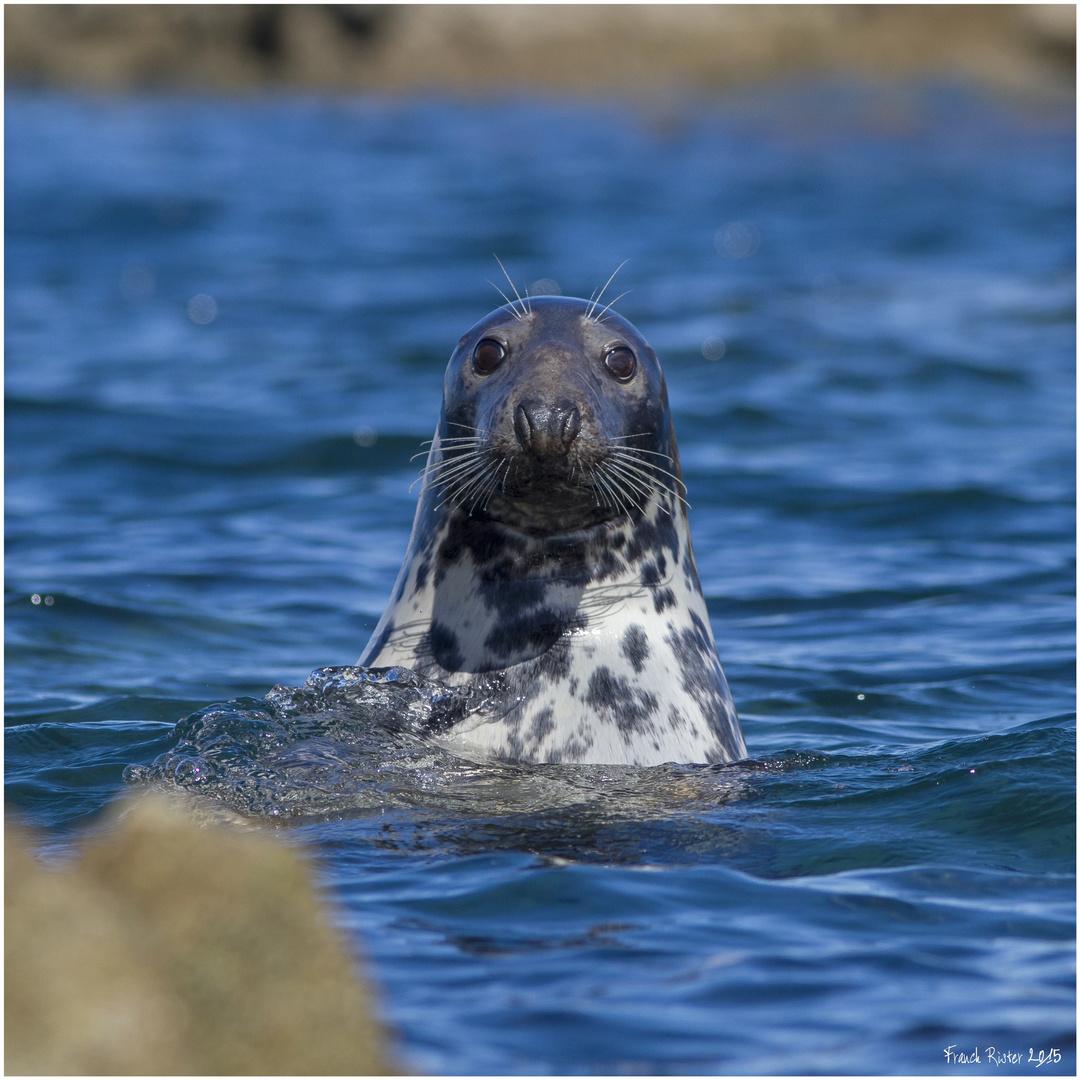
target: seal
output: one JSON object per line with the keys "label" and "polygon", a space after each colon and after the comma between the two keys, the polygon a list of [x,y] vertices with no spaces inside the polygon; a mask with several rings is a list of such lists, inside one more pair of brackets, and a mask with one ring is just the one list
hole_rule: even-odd
{"label": "seal", "polygon": [[485,704],[439,737],[457,752],[525,762],[617,764],[718,763],[745,758],[746,748],[712,634],[692,549],[681,470],[663,373],[653,350],[630,322],[594,301],[557,297],[535,297],[507,303],[476,324],[460,339],[446,369],[442,413],[430,448],[409,546],[392,597],[359,662],[363,667],[405,667],[449,685],[483,689]]}

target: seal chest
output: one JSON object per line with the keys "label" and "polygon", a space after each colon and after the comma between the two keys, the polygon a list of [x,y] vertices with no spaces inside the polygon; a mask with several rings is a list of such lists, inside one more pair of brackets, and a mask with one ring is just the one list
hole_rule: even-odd
{"label": "seal chest", "polygon": [[692,551],[679,460],[663,375],[654,353],[636,329],[622,317],[579,299],[540,297],[499,307],[462,337],[445,371],[443,409],[431,448],[409,546],[393,596],[359,662],[366,667],[403,666],[450,685],[485,687],[486,706],[443,735],[449,748],[519,761],[643,765],[739,760],[747,751],[717,653]]}

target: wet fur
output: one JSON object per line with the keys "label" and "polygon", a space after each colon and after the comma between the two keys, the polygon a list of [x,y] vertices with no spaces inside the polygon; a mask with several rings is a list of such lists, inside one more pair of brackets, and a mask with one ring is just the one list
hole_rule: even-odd
{"label": "wet fur", "polygon": [[[404,666],[453,685],[481,683],[490,689],[489,707],[444,734],[443,742],[463,752],[531,762],[658,764],[664,762],[724,762],[746,757],[745,746],[714,642],[692,552],[678,455],[662,372],[650,347],[630,323],[594,302],[544,297],[508,303],[474,326],[460,341],[445,372],[443,412],[430,450],[410,545],[390,603],[359,661],[365,666]],[[531,451],[521,417],[522,403],[543,423],[553,408],[580,418],[580,430],[563,453]],[[485,336],[504,342],[509,355],[499,369],[485,376],[473,368],[473,350]],[[607,349],[621,345],[633,349],[637,370],[625,384],[614,378],[602,364]]]}

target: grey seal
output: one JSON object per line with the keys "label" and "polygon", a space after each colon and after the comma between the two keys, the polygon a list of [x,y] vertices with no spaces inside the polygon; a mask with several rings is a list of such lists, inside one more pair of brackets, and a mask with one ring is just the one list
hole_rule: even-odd
{"label": "grey seal", "polygon": [[747,757],[739,722],[715,646],[692,550],[680,463],[663,374],[653,349],[628,321],[598,303],[563,297],[534,297],[505,304],[477,323],[460,339],[446,369],[442,412],[427,460],[410,542],[392,597],[358,663],[366,667],[405,667],[454,687],[484,687],[485,705],[439,737],[443,745],[466,754],[526,762],[617,764],[722,763]]}

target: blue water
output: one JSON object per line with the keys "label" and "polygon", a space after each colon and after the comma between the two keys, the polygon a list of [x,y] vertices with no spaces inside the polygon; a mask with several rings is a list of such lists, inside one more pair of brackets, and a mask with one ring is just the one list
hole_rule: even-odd
{"label": "blue water", "polygon": [[[183,750],[174,722],[207,707],[234,739],[228,783],[190,788],[259,816],[320,854],[320,873],[379,986],[401,1058],[412,1070],[451,1073],[1075,1073],[1075,149],[1073,108],[985,100],[959,89],[809,86],[754,91],[719,103],[666,101],[646,106],[533,101],[104,99],[9,93],[6,104],[6,785],[8,813],[39,825],[60,849],[124,792],[123,770]],[[611,290],[664,362],[685,471],[697,560],[752,762],[727,768],[476,767],[414,743],[380,744],[362,730],[319,730],[303,751],[282,735],[287,767],[260,769],[239,751],[268,718],[258,700],[276,683],[299,687],[315,667],[354,664],[389,595],[411,527],[420,444],[435,428],[444,364],[461,333],[497,304],[495,252],[519,284],[587,296],[627,259]]]}

